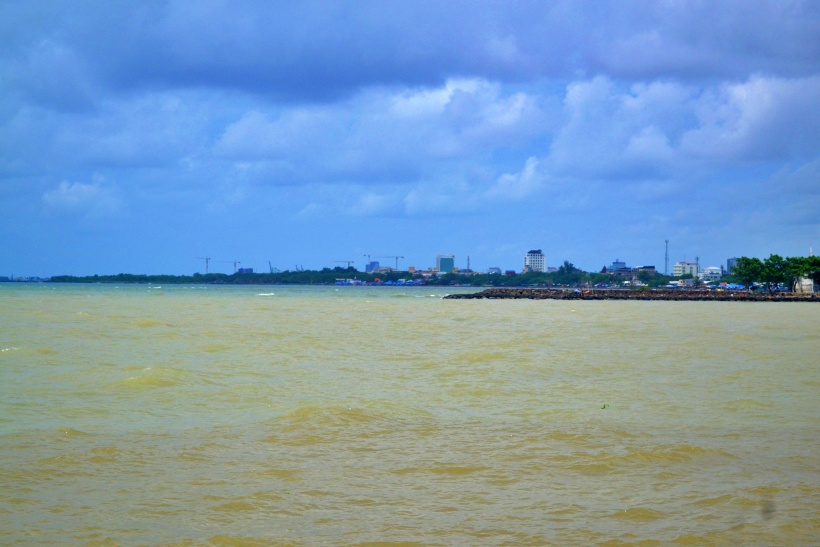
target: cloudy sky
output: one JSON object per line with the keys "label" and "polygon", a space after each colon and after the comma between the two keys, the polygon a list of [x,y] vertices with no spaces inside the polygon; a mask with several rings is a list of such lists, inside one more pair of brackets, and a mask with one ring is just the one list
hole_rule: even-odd
{"label": "cloudy sky", "polygon": [[350,260],[362,270],[368,256],[420,268],[434,266],[436,253],[455,254],[458,267],[520,269],[525,251],[540,247],[553,267],[567,260],[586,270],[597,270],[615,260],[664,269],[664,240],[669,239],[669,262],[698,257],[702,265],[721,265],[730,256],[804,255],[820,251],[820,1],[477,1],[129,1],[48,1],[0,1],[0,275],[28,275],[204,272],[204,257],[211,257],[210,271],[232,272],[234,259],[255,270],[333,267]]}

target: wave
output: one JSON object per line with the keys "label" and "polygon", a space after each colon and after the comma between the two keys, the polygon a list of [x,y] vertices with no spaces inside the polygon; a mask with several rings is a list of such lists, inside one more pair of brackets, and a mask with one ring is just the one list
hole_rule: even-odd
{"label": "wave", "polygon": [[188,382],[190,375],[187,371],[169,367],[161,367],[155,368],[149,367],[142,370],[140,374],[128,377],[113,384],[117,389],[136,390],[155,388],[170,387],[183,384]]}

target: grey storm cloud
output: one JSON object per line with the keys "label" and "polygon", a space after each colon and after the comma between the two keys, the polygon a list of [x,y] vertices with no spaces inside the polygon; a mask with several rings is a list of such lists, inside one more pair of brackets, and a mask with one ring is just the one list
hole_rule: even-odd
{"label": "grey storm cloud", "polygon": [[434,85],[453,75],[524,82],[549,77],[564,78],[602,74],[615,78],[741,79],[754,72],[788,78],[812,72],[820,53],[820,30],[817,25],[819,7],[817,2],[455,2],[247,2],[33,2],[4,5],[5,56],[13,55],[12,77],[26,82],[32,98],[45,97],[60,79],[62,100],[83,103],[89,82],[115,90],[155,87],[202,86],[241,90],[287,100],[331,100],[368,85]]}

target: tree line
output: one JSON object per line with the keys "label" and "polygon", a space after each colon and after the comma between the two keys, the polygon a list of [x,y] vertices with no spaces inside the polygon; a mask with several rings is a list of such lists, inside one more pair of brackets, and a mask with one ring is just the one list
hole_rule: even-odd
{"label": "tree line", "polygon": [[[51,282],[74,283],[166,284],[279,284],[324,285],[334,284],[337,279],[357,279],[365,283],[387,282],[422,278],[422,274],[396,271],[372,273],[361,272],[352,267],[336,267],[331,269],[284,271],[273,273],[246,273],[226,274],[220,273],[184,275],[161,275],[127,274],[80,276],[60,275],[51,277]],[[432,285],[515,286],[572,285],[604,283],[612,283],[612,277],[606,274],[584,272],[567,261],[554,272],[528,272],[511,275],[503,274],[477,274],[449,273],[428,277],[424,283]],[[646,284],[661,286],[673,278],[648,272],[640,272],[637,277]]]}
{"label": "tree line", "polygon": [[[421,273],[397,272],[364,273],[352,268],[335,267],[318,270],[301,270],[272,273],[247,273],[225,274],[220,273],[184,275],[161,275],[127,274],[82,276],[61,275],[52,277],[51,282],[76,283],[165,284],[276,284],[331,285],[341,278],[357,279],[365,283],[395,282],[401,279],[421,279]],[[483,273],[467,275],[452,273],[428,277],[424,282],[429,285],[522,286],[567,286],[611,284],[618,279],[606,273],[585,272],[568,261],[564,262],[555,272],[525,272],[512,275]],[[784,257],[772,255],[766,259],[743,257],[739,258],[730,275],[723,278],[724,281],[735,282],[748,286],[758,284],[773,292],[780,286],[792,289],[797,278],[808,277],[820,284],[820,257]],[[634,275],[643,283],[651,287],[661,287],[678,278],[648,271],[640,271]]]}
{"label": "tree line", "polygon": [[784,257],[777,255],[771,255],[765,259],[745,257],[738,258],[736,263],[731,272],[731,276],[744,285],[750,287],[755,284],[759,284],[771,292],[782,286],[792,291],[797,278],[811,278],[815,284],[820,282],[820,257],[815,256],[805,257]]}

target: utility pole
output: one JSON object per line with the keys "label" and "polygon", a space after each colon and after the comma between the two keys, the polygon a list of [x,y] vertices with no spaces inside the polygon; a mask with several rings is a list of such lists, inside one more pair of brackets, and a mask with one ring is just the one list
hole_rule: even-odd
{"label": "utility pole", "polygon": [[667,238],[665,241],[665,264],[664,275],[668,276],[668,261],[669,263],[668,246],[669,241]]}

